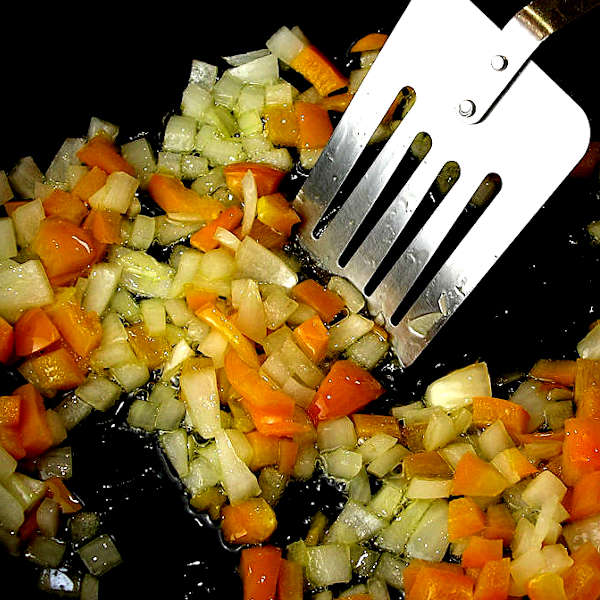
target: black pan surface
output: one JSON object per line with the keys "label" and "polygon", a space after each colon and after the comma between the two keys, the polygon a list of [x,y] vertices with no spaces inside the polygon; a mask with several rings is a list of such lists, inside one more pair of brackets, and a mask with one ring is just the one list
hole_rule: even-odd
{"label": "black pan surface", "polygon": [[[218,60],[218,56],[256,49],[281,25],[299,25],[313,42],[344,66],[348,60],[346,53],[352,42],[370,31],[389,31],[406,2],[392,10],[389,3],[371,2],[354,6],[331,3],[235,5],[137,5],[128,7],[51,4],[38,7],[13,4],[5,9],[4,30],[15,35],[0,38],[2,125],[0,168],[7,170],[22,156],[32,155],[44,170],[65,137],[85,135],[91,115],[121,125],[121,142],[144,132],[153,135],[161,129],[164,116],[177,107],[193,59]],[[390,402],[407,402],[419,398],[428,382],[450,370],[477,359],[487,361],[493,378],[528,369],[538,358],[575,357],[575,345],[600,313],[597,282],[600,250],[591,245],[584,227],[600,215],[598,173],[588,180],[568,179],[511,247],[413,367],[404,372],[380,370],[390,392],[377,408],[385,411]],[[100,513],[103,530],[114,535],[125,562],[101,579],[101,599],[116,599],[131,597],[184,599],[241,598],[241,586],[234,572],[240,556],[223,544],[217,530],[187,508],[187,501],[156,448],[155,438],[134,433],[124,424],[130,399],[125,399],[108,415],[93,414],[70,434],[74,453],[74,475],[69,485],[88,509]],[[595,77],[600,14],[596,11],[548,40],[536,56],[536,62],[579,102],[591,119],[593,139],[599,139],[600,119]],[[292,484],[278,508],[279,527],[272,541],[282,545],[305,535],[307,520],[319,507],[333,516],[344,498],[334,489],[318,479],[307,484]],[[13,559],[0,551],[0,589],[2,597],[46,598],[37,592],[37,572],[27,561]],[[521,6],[519,2],[475,2],[501,25]],[[20,380],[6,369],[2,374],[2,393],[8,393]],[[423,51],[441,51],[425,34]],[[290,182],[290,189],[302,182]]]}

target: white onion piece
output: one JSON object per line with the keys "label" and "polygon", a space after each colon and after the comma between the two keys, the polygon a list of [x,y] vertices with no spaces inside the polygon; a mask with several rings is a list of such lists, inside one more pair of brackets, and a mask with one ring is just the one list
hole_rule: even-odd
{"label": "white onion piece", "polygon": [[24,522],[24,509],[20,502],[0,483],[0,525],[12,531],[17,531]]}
{"label": "white onion piece", "polygon": [[279,64],[276,56],[270,53],[266,55],[247,62],[239,66],[231,68],[228,72],[233,76],[245,83],[264,85],[269,84],[279,79]]}
{"label": "white onion piece", "polygon": [[117,288],[121,276],[122,268],[119,264],[101,263],[93,266],[89,273],[87,285],[82,304],[83,308],[88,311],[95,311],[99,316],[103,314],[108,306],[113,295]]}
{"label": "white onion piece", "polygon": [[369,502],[367,506],[368,510],[380,517],[387,520],[391,519],[399,510],[405,496],[405,489],[404,485],[400,485],[389,481],[384,481],[382,486]]}
{"label": "white onion piece", "polygon": [[14,198],[14,195],[12,190],[7,176],[5,171],[0,170],[0,205],[3,205]]}
{"label": "white onion piece", "polygon": [[258,198],[257,193],[256,181],[251,170],[248,170],[242,179],[242,188],[244,208],[241,226],[240,237],[242,238],[246,237],[249,233],[256,217],[257,203]]}
{"label": "white onion piece", "polygon": [[351,283],[347,279],[337,276],[332,276],[327,284],[327,288],[331,291],[338,294],[343,300],[345,304],[351,312],[356,313],[363,309],[365,305],[365,299],[362,293]]}
{"label": "white onion piece", "polygon": [[98,600],[99,596],[99,579],[93,576],[86,572],[83,577],[81,584],[80,600]]}
{"label": "white onion piece", "polygon": [[161,434],[159,439],[162,447],[168,459],[180,478],[186,477],[189,473],[188,450],[187,444],[188,438],[186,431],[181,428],[171,432]]}
{"label": "white onion piece", "polygon": [[410,482],[406,494],[409,499],[425,499],[448,498],[451,494],[452,480],[448,480],[436,478],[431,478],[413,477]]}
{"label": "white onion piece", "polygon": [[525,408],[529,414],[530,418],[528,422],[527,432],[533,432],[544,423],[545,417],[545,410],[547,403],[547,394],[543,382],[537,381],[524,381],[509,399]]}
{"label": "white onion piece", "polygon": [[367,334],[373,327],[373,321],[358,314],[352,314],[333,325],[329,328],[328,351],[330,355],[336,354],[342,352],[363,336]]}
{"label": "white onion piece", "polygon": [[262,299],[257,282],[255,280],[246,278],[233,280],[231,285],[232,295],[232,302],[234,306],[238,311],[236,320],[236,324],[242,333],[252,340],[260,343],[266,337],[267,331],[266,317]]}
{"label": "white onion piece", "polygon": [[15,230],[12,219],[8,217],[0,218],[0,260],[2,259],[11,258],[17,255],[18,251]]}
{"label": "white onion piece", "polygon": [[420,521],[407,543],[406,548],[406,552],[407,556],[436,562],[440,562],[443,558],[449,545],[448,538],[448,504],[446,500],[439,499],[434,501]]}
{"label": "white onion piece", "polygon": [[102,535],[88,543],[78,550],[80,556],[85,565],[90,573],[95,576],[103,575],[121,563],[122,559],[120,554],[112,539],[107,535]]}
{"label": "white onion piece", "polygon": [[237,268],[240,274],[253,279],[261,283],[272,283],[280,285],[286,288],[291,288],[298,283],[298,279],[297,274],[278,256],[257,242],[248,235],[242,241],[236,253],[235,258]]}
{"label": "white onion piece", "polygon": [[380,455],[369,463],[367,471],[377,477],[382,478],[398,466],[402,461],[402,459],[410,453],[405,447],[399,444],[397,444]]}
{"label": "white onion piece", "polygon": [[54,537],[58,534],[60,511],[59,506],[55,501],[49,498],[45,498],[41,503],[36,512],[36,519],[39,529],[43,536],[50,538]]}
{"label": "white onion piece", "polygon": [[267,40],[266,45],[269,50],[278,58],[289,65],[303,49],[306,43],[293,33],[288,27],[282,26]]}
{"label": "white onion piece", "polygon": [[220,407],[220,401],[215,369],[211,367],[203,367],[186,370],[180,378],[181,393],[194,428],[204,438],[212,438],[221,430]]}
{"label": "white onion piece", "polygon": [[307,556],[306,573],[307,578],[315,587],[322,587],[332,585],[338,583],[348,583],[351,579],[352,575],[349,546],[342,544],[326,544],[318,546],[306,547]]}
{"label": "white onion piece", "polygon": [[380,557],[374,575],[375,578],[384,582],[389,586],[398,590],[404,590],[403,576],[403,572],[407,564],[403,559],[388,552],[384,552]]}
{"label": "white onion piece", "polygon": [[6,451],[2,445],[0,445],[0,483],[6,481],[10,475],[14,472],[17,466],[17,461]]}
{"label": "white onion piece", "polygon": [[31,560],[42,566],[49,567],[58,567],[62,560],[67,547],[64,543],[51,539],[49,539],[41,535],[36,535],[30,542],[25,552],[25,556]]}
{"label": "white onion piece", "polygon": [[139,306],[141,311],[145,332],[151,337],[161,337],[165,335],[166,329],[166,312],[164,304],[161,300],[154,298],[150,298],[141,301]]}
{"label": "white onion piece", "polygon": [[15,166],[11,170],[8,175],[11,187],[24,199],[29,199],[34,197],[34,190],[36,182],[43,182],[44,176],[31,156],[26,156],[19,160]]}
{"label": "white onion piece", "polygon": [[234,234],[230,231],[222,227],[217,227],[217,228],[213,237],[222,246],[234,252],[238,250],[240,243],[240,239]]}
{"label": "white onion piece", "polygon": [[357,440],[356,432],[352,420],[348,417],[342,417],[321,422],[317,426],[317,446],[320,451],[330,451],[339,448],[353,449],[356,446]]}
{"label": "white onion piece", "polygon": [[544,470],[534,477],[525,488],[522,494],[523,501],[533,507],[541,507],[549,498],[555,498],[560,502],[564,497],[567,491],[566,487],[558,477],[548,470]]}
{"label": "white onion piece", "polygon": [[456,438],[456,431],[454,423],[451,417],[442,410],[436,409],[431,416],[424,434],[423,443],[426,450],[429,451],[436,450],[445,446]]}
{"label": "white onion piece", "polygon": [[375,540],[376,546],[382,549],[390,551],[395,553],[402,554],[410,537],[431,505],[431,501],[423,500],[415,500],[407,505],[388,526],[379,533]]}
{"label": "white onion piece", "polygon": [[427,387],[425,394],[425,403],[429,406],[438,406],[447,410],[457,409],[472,404],[472,397],[483,396],[491,396],[491,383],[486,363],[480,362],[454,371],[436,380]]}
{"label": "white onion piece", "polygon": [[326,465],[326,470],[331,477],[349,480],[356,476],[362,468],[362,458],[360,454],[343,448],[339,448],[335,450],[322,455]]}
{"label": "white onion piece", "polygon": [[397,438],[388,434],[383,433],[379,433],[367,439],[358,447],[357,451],[362,455],[364,463],[367,464],[374,460],[392,448],[397,444]]}
{"label": "white onion piece", "polygon": [[478,444],[482,455],[486,460],[490,461],[500,452],[506,449],[514,447],[514,443],[501,420],[497,420],[480,433],[478,437]]}
{"label": "white onion piece", "polygon": [[36,462],[41,479],[46,480],[53,477],[57,477],[61,479],[69,479],[72,475],[72,452],[71,447],[62,447],[51,449],[37,459]]}

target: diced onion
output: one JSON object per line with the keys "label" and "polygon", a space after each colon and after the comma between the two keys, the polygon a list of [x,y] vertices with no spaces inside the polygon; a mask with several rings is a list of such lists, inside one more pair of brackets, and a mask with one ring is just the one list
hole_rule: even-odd
{"label": "diced onion", "polygon": [[96,312],[98,315],[102,315],[108,306],[113,295],[116,290],[121,276],[122,268],[119,264],[101,263],[92,267],[88,277],[88,282],[84,296],[82,305],[85,310]]}
{"label": "diced onion", "polygon": [[78,550],[81,559],[90,573],[95,576],[99,576],[103,575],[122,562],[121,556],[114,542],[110,536],[104,534],[86,544]]}
{"label": "diced onion", "polygon": [[289,65],[303,49],[305,45],[304,41],[297,37],[289,28],[282,26],[267,40],[266,45],[269,50],[278,58]]}
{"label": "diced onion", "polygon": [[486,362],[479,362],[454,371],[440,378],[429,385],[425,393],[425,401],[428,406],[439,406],[447,410],[458,408],[469,405],[473,397],[482,396],[491,396],[491,384]]}
{"label": "diced onion", "polygon": [[440,562],[443,558],[449,545],[447,525],[448,523],[448,504],[446,500],[438,499],[433,502],[413,532],[406,545],[406,552],[407,556],[436,562]]}
{"label": "diced onion", "polygon": [[352,420],[348,417],[341,417],[341,418],[320,422],[317,427],[317,446],[320,451],[330,451],[340,448],[353,449],[356,445],[357,440],[356,433]]}
{"label": "diced onion", "polygon": [[0,220],[0,260],[16,256],[18,252],[15,231],[12,219],[8,217],[2,217]]}
{"label": "diced onion", "polygon": [[211,367],[203,367],[196,369],[191,369],[184,371],[180,378],[181,393],[191,420],[194,427],[203,438],[212,438],[221,430],[220,409],[220,401],[215,369]]}
{"label": "diced onion", "polygon": [[338,583],[347,583],[351,580],[352,574],[349,547],[343,544],[325,544],[306,548],[307,555],[306,574],[307,579],[316,587],[322,587],[332,585]]}

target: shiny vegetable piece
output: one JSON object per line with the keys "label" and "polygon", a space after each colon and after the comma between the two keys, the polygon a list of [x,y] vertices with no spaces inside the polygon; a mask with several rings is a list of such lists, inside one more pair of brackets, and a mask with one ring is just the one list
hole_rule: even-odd
{"label": "shiny vegetable piece", "polygon": [[76,301],[74,296],[75,288],[70,288],[56,298],[56,302],[50,306],[44,309],[64,339],[77,355],[81,357],[89,357],[92,351],[100,345],[102,338],[102,327],[99,316],[94,312],[84,310]]}
{"label": "shiny vegetable piece", "polygon": [[307,413],[315,424],[321,421],[349,415],[365,406],[383,394],[384,390],[377,380],[367,371],[359,367],[350,361],[340,360],[335,362],[319,387],[312,402],[308,408]]}
{"label": "shiny vegetable piece", "polygon": [[158,369],[165,361],[169,353],[170,348],[165,338],[149,336],[146,332],[143,324],[139,323],[127,328],[128,341],[137,357],[141,361],[151,370]]}
{"label": "shiny vegetable piece", "polygon": [[579,547],[579,548],[570,554],[574,562],[570,568],[563,574],[563,578],[566,596],[570,600],[597,600],[600,596],[600,554],[593,544],[589,542]]}
{"label": "shiny vegetable piece", "polygon": [[576,416],[579,418],[600,418],[600,360],[580,359],[576,361],[574,385],[574,400],[577,407]]}
{"label": "shiny vegetable piece", "polygon": [[481,508],[469,497],[456,498],[449,502],[448,527],[448,537],[451,542],[479,533],[485,528],[486,522],[485,515]]}
{"label": "shiny vegetable piece", "polygon": [[596,471],[584,475],[578,480],[573,489],[570,501],[569,512],[572,520],[582,519],[591,516],[600,512],[600,471]]}
{"label": "shiny vegetable piece", "polygon": [[331,61],[326,57],[313,45],[307,44],[289,64],[296,71],[303,75],[316,89],[321,96],[326,96],[335,91],[343,88],[347,86],[348,82],[347,78],[343,76]]}
{"label": "shiny vegetable piece", "polygon": [[306,304],[315,310],[323,320],[324,322],[328,323],[343,310],[345,306],[341,298],[336,294],[323,287],[316,281],[312,279],[306,279],[299,283],[292,288],[292,296],[299,302]]}
{"label": "shiny vegetable piece", "polygon": [[277,587],[277,594],[278,600],[302,600],[304,593],[303,569],[301,564],[287,559],[282,559],[281,564]]}
{"label": "shiny vegetable piece", "polygon": [[43,220],[37,234],[32,243],[32,249],[40,258],[52,285],[63,285],[69,281],[73,281],[101,258],[104,248],[90,233],[68,221],[59,217],[51,217]]}
{"label": "shiny vegetable piece", "polygon": [[267,381],[254,369],[241,359],[236,352],[230,350],[225,357],[225,371],[228,380],[232,386],[242,397],[242,405],[250,414],[258,431],[266,435],[272,435],[291,436],[305,429],[294,420],[295,403],[291,398],[279,390],[273,389]]}
{"label": "shiny vegetable piece", "polygon": [[178,214],[189,214],[196,215],[199,220],[210,221],[218,217],[224,206],[215,198],[208,196],[201,196],[190,188],[186,187],[182,181],[170,175],[153,174],[148,185],[148,191],[153,199],[166,213]]}
{"label": "shiny vegetable piece", "polygon": [[195,248],[207,252],[218,247],[219,245],[218,241],[214,239],[214,234],[219,227],[223,228],[229,231],[233,230],[242,222],[243,212],[238,206],[233,206],[223,211],[220,215],[193,234],[190,238],[190,245]]}
{"label": "shiny vegetable piece", "polygon": [[57,391],[69,390],[81,384],[85,379],[85,375],[79,367],[71,353],[64,347],[59,348],[30,358],[20,366],[20,372],[44,394],[51,396]]}
{"label": "shiny vegetable piece", "polygon": [[243,361],[253,368],[259,368],[259,363],[254,343],[247,339],[228,317],[221,312],[215,305],[206,305],[195,312],[196,316],[226,337],[230,345]]}
{"label": "shiny vegetable piece", "polygon": [[273,600],[276,596],[278,579],[281,566],[281,550],[273,546],[260,546],[258,547],[246,548],[242,550],[239,569],[243,585],[243,596],[244,600]]}
{"label": "shiny vegetable piece", "polygon": [[14,349],[14,332],[13,328],[5,319],[0,316],[0,363],[6,364],[12,357]]}
{"label": "shiny vegetable piece", "polygon": [[388,37],[388,34],[378,33],[372,33],[366,35],[361,38],[351,47],[350,52],[366,52],[381,49]]}
{"label": "shiny vegetable piece", "polygon": [[265,195],[272,194],[278,191],[279,186],[286,174],[285,171],[259,163],[245,162],[226,165],[223,170],[224,175],[227,186],[234,195],[239,198],[243,198],[242,187],[242,180],[248,169],[252,172],[256,184],[258,197]]}
{"label": "shiny vegetable piece", "polygon": [[87,204],[90,197],[92,196],[105,185],[108,175],[105,171],[98,167],[94,166],[78,180],[71,192]]}
{"label": "shiny vegetable piece", "polygon": [[38,307],[30,309],[21,315],[15,324],[14,328],[15,334],[15,353],[19,356],[28,356],[46,348],[60,339],[60,333],[45,311]]}
{"label": "shiny vegetable piece", "polygon": [[297,344],[310,359],[313,363],[320,363],[325,357],[327,353],[329,336],[328,330],[324,325],[319,316],[315,316],[305,321],[293,330],[293,335]]}
{"label": "shiny vegetable piece", "polygon": [[473,596],[474,600],[505,600],[508,598],[510,585],[510,558],[504,558],[500,560],[490,561],[484,565],[477,579]]}
{"label": "shiny vegetable piece", "polygon": [[576,361],[572,360],[552,360],[542,359],[537,361],[528,374],[534,378],[545,381],[549,381],[566,386],[573,386],[576,374]]}
{"label": "shiny vegetable piece", "polygon": [[353,97],[353,94],[349,92],[345,92],[323,98],[319,103],[321,107],[328,111],[340,112],[344,112],[349,105]]}
{"label": "shiny vegetable piece", "polygon": [[257,219],[266,225],[272,228],[281,234],[289,237],[293,226],[300,222],[300,217],[281,193],[276,193],[267,195],[259,196],[257,204]]}
{"label": "shiny vegetable piece", "polygon": [[19,425],[21,408],[21,398],[17,395],[12,395],[8,396],[0,396],[0,426],[15,427]]}
{"label": "shiny vegetable piece", "polygon": [[501,560],[503,555],[503,544],[501,539],[489,539],[479,536],[474,535],[469,538],[467,546],[464,550],[461,559],[462,566],[466,568],[468,567],[481,568],[489,561]]}
{"label": "shiny vegetable piece", "polygon": [[297,146],[298,136],[298,126],[294,109],[289,107],[267,107],[264,112],[263,117],[265,121],[265,132],[268,140],[276,146],[293,147]]}
{"label": "shiny vegetable piece", "polygon": [[488,507],[486,511],[486,523],[485,528],[481,534],[488,539],[502,539],[504,545],[508,546],[511,542],[513,538],[516,526],[514,518],[505,504],[495,504]]}
{"label": "shiny vegetable piece", "polygon": [[253,452],[252,459],[249,466],[252,471],[256,471],[266,466],[276,465],[279,459],[279,438],[267,436],[256,430],[246,434],[246,437],[252,448]]}
{"label": "shiny vegetable piece", "polygon": [[61,511],[65,514],[72,514],[82,509],[82,505],[75,499],[62,480],[57,477],[52,477],[45,482],[48,486],[48,496],[60,505]]}
{"label": "shiny vegetable piece", "polygon": [[556,573],[542,573],[532,578],[527,585],[527,591],[529,600],[567,600],[563,581],[560,575]]}
{"label": "shiny vegetable piece", "polygon": [[17,460],[20,460],[26,456],[26,451],[22,443],[22,437],[18,427],[13,427],[0,425],[0,444],[11,456]]}
{"label": "shiny vegetable piece", "polygon": [[436,568],[425,567],[419,571],[411,588],[407,596],[407,600],[431,600],[435,598],[443,598],[447,600],[471,600],[473,596],[473,580],[466,575],[450,571],[443,570]]}
{"label": "shiny vegetable piece", "polygon": [[298,137],[297,144],[299,149],[322,148],[327,145],[333,131],[333,126],[326,109],[317,104],[302,102],[296,102],[294,106],[298,130]]}
{"label": "shiny vegetable piece", "polygon": [[21,398],[21,411],[19,427],[21,442],[27,457],[33,457],[38,456],[44,452],[52,446],[53,440],[46,416],[46,411],[42,397],[32,384],[25,384],[17,389],[13,392]]}
{"label": "shiny vegetable piece", "polygon": [[440,562],[442,563],[436,563],[421,559],[412,559],[403,572],[403,579],[404,587],[407,597],[410,593],[414,585],[418,575],[422,570],[427,568],[440,570],[438,571],[453,573],[457,575],[464,575],[464,570],[459,564]]}
{"label": "shiny vegetable piece", "polygon": [[354,413],[351,417],[355,427],[357,437],[362,438],[368,438],[378,434],[384,434],[401,439],[401,430],[397,419],[391,416],[385,415],[376,415],[362,414]]}
{"label": "shiny vegetable piece", "polygon": [[565,420],[565,438],[563,443],[562,464],[562,479],[567,486],[574,486],[583,475],[600,469],[600,455],[597,450],[600,446],[600,421],[593,419],[576,418]]}
{"label": "shiny vegetable piece", "polygon": [[88,214],[88,210],[83,202],[79,197],[72,193],[57,189],[50,193],[42,202],[46,217],[55,216],[61,217],[70,221],[78,226]]}
{"label": "shiny vegetable piece", "polygon": [[433,477],[452,478],[452,470],[446,462],[437,451],[424,451],[408,455],[403,460],[403,473],[407,478],[411,478],[415,476],[426,477]]}
{"label": "shiny vegetable piece", "polygon": [[473,420],[473,424],[477,426],[486,426],[491,424],[498,420],[501,420],[509,432],[522,433],[526,432],[530,417],[528,413],[522,406],[510,401],[493,397],[474,397],[472,406]]}
{"label": "shiny vegetable piece", "polygon": [[229,505],[223,507],[221,527],[226,541],[231,543],[248,544],[257,544],[266,541],[273,533],[277,526],[277,520],[274,511],[263,498],[251,498],[233,506]]}
{"label": "shiny vegetable piece", "polygon": [[98,134],[88,141],[77,153],[77,157],[86,165],[90,167],[97,167],[109,174],[115,172],[122,171],[133,176],[136,174],[133,166],[122,156],[114,143],[103,134]]}
{"label": "shiny vegetable piece", "polygon": [[118,212],[101,210],[92,210],[83,225],[84,229],[89,230],[97,241],[106,244],[121,244],[121,233],[122,217]]}
{"label": "shiny vegetable piece", "polygon": [[458,463],[454,474],[452,490],[452,495],[460,495],[493,497],[499,495],[502,491],[508,487],[508,483],[504,477],[490,464],[476,456],[474,453],[466,452]]}

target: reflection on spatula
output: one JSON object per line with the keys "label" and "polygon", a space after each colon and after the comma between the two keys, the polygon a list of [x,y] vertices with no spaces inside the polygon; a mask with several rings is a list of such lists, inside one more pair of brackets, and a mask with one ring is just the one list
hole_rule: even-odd
{"label": "reflection on spatula", "polygon": [[[383,316],[402,366],[410,365],[583,156],[590,142],[589,122],[580,107],[528,58],[544,39],[577,16],[600,4],[600,0],[536,0],[516,14],[501,30],[468,0],[412,0],[387,40],[293,204],[303,218],[300,241],[325,269],[350,279],[366,296],[372,314]],[[339,194],[380,122],[402,89],[415,96],[413,105],[348,195]],[[415,285],[440,246],[469,204],[486,195],[489,202],[422,289]],[[453,172],[451,186],[410,241],[398,250],[402,232],[438,180]],[[385,207],[376,202],[387,190],[402,160],[422,140],[420,162]],[[419,294],[404,308],[410,290]]]}

